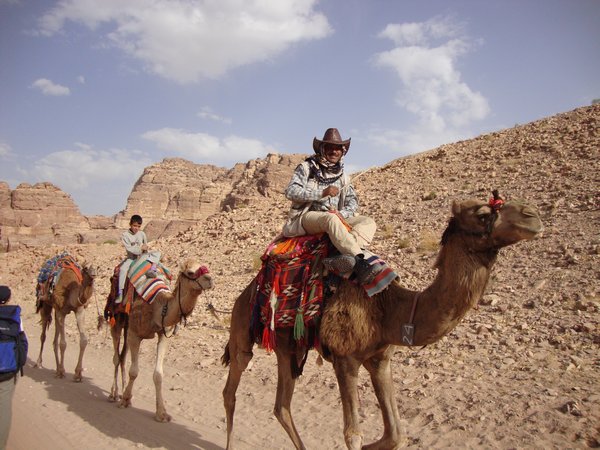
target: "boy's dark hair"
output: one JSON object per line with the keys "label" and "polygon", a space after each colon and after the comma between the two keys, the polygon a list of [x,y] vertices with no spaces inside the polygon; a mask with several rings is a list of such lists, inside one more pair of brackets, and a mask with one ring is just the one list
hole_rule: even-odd
{"label": "boy's dark hair", "polygon": [[139,215],[135,214],[131,216],[130,222],[129,224],[131,225],[135,223],[142,224],[142,217]]}
{"label": "boy's dark hair", "polygon": [[7,286],[2,285],[1,287],[0,285],[0,304],[4,304],[4,303],[8,302],[11,296],[11,291],[9,287]]}

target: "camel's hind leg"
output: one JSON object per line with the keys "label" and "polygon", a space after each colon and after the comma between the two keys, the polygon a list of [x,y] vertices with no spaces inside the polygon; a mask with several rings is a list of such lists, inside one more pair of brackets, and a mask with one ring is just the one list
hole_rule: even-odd
{"label": "camel's hind leg", "polygon": [[242,374],[248,365],[253,356],[252,350],[253,344],[249,330],[251,318],[251,299],[255,291],[255,281],[251,282],[237,299],[234,305],[231,318],[230,332],[230,336],[221,360],[225,366],[229,365],[229,374],[223,392],[224,405],[226,413],[227,429],[227,449],[233,448],[233,425],[236,402],[236,392],[239,385]]}
{"label": "camel's hind leg", "polygon": [[227,430],[227,449],[233,448],[233,421],[236,403],[236,393],[243,372],[246,368],[252,357],[252,343],[248,338],[248,342],[244,350],[240,350],[238,345],[233,345],[231,340],[227,345],[222,360],[224,364],[229,364],[229,372],[225,387],[223,391],[224,404],[226,412]]}
{"label": "camel's hind leg", "polygon": [[132,333],[128,333],[128,344],[131,356],[131,363],[129,371],[129,380],[124,392],[119,406],[123,408],[131,405],[132,393],[134,382],[138,375],[139,371],[139,353],[141,338]]}
{"label": "camel's hind leg", "polygon": [[[119,400],[119,384],[118,375],[120,370],[121,376],[121,389],[124,390],[125,384],[125,363],[127,348],[126,342],[127,338],[123,332],[124,326],[124,322],[117,317],[115,325],[111,329],[111,334],[113,345],[113,354],[114,374],[113,383],[108,400],[114,402]],[[121,340],[123,337],[123,346],[122,350],[120,349],[121,345]]]}
{"label": "camel's hind leg", "polygon": [[384,449],[393,449],[401,447],[404,443],[402,433],[400,426],[400,417],[394,395],[394,390],[390,359],[393,353],[391,346],[384,354],[371,358],[363,363],[370,374],[376,396],[380,405],[384,426],[384,432],[382,438],[378,441],[368,445],[363,446],[363,449],[375,450]]}
{"label": "camel's hind leg", "polygon": [[57,310],[55,310],[55,334],[53,343],[56,365],[56,378],[64,378],[65,374],[64,361],[64,354],[67,346],[65,334],[65,316]]}
{"label": "camel's hind leg", "polygon": [[[291,439],[296,449],[305,449],[294,423],[291,412],[291,402],[294,391],[295,381],[292,374],[291,365],[291,358],[295,357],[295,353],[289,351],[284,344],[281,349],[276,349],[277,362],[278,366],[278,375],[276,401],[274,409],[274,414]],[[278,339],[278,345],[284,340]]]}
{"label": "camel's hind leg", "polygon": [[42,367],[42,361],[43,351],[48,329],[52,320],[52,306],[46,303],[42,303],[40,313],[41,318],[40,322],[42,327],[42,331],[40,337],[40,349],[38,357],[34,367]]}
{"label": "camel's hind leg", "polygon": [[82,382],[83,364],[83,359],[84,353],[88,343],[88,339],[85,330],[85,320],[84,307],[79,307],[75,312],[76,321],[79,333],[80,345],[77,365],[75,369],[74,377],[74,381],[78,382]]}

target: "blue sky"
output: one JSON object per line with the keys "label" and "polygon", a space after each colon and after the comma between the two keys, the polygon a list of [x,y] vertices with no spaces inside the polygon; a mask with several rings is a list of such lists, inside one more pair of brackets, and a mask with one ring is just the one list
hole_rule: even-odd
{"label": "blue sky", "polygon": [[125,208],[127,197],[144,168],[169,156],[226,167],[271,153],[311,153],[313,137],[321,137],[327,127],[337,127],[344,138],[353,138],[345,163],[349,171],[383,165],[396,158],[589,105],[600,96],[600,0],[205,0],[0,0],[0,178],[14,188],[22,182],[50,181],[71,195],[84,214],[112,215]]}

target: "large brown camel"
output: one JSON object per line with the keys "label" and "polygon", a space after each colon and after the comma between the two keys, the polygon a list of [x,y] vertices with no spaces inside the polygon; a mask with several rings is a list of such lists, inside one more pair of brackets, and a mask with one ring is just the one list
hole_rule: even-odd
{"label": "large brown camel", "polygon": [[[116,401],[118,397],[118,384],[117,380],[119,367],[123,368],[127,348],[131,354],[131,365],[129,371],[129,380],[121,398],[120,407],[127,407],[131,405],[133,385],[139,373],[139,352],[141,341],[145,339],[152,339],[158,334],[158,341],[155,366],[153,377],[156,393],[156,408],[155,419],[160,422],[169,422],[171,417],[166,410],[162,394],[163,364],[164,357],[168,349],[168,339],[172,334],[176,325],[193,311],[199,297],[202,292],[213,288],[213,280],[207,269],[198,262],[191,259],[182,264],[173,292],[163,291],[157,294],[153,302],[149,305],[136,293],[134,294],[133,305],[129,318],[122,313],[115,317],[116,322],[111,331],[114,347],[115,377],[109,400]],[[122,333],[124,337],[124,350],[118,351]]]}
{"label": "large brown camel", "polygon": [[64,356],[67,345],[65,335],[65,318],[70,313],[74,311],[79,333],[79,355],[74,374],[74,381],[82,382],[83,358],[88,341],[85,329],[85,317],[84,312],[93,293],[93,286],[97,268],[84,266],[81,271],[82,281],[78,278],[77,274],[69,267],[62,270],[52,294],[38,304],[38,309],[41,317],[40,321],[42,328],[40,339],[41,343],[39,355],[35,367],[42,367],[42,355],[46,338],[46,332],[52,321],[52,311],[54,311],[55,323],[55,333],[53,343],[56,366],[56,377],[61,378],[65,377]]}
{"label": "large brown camel", "polygon": [[[327,302],[323,313],[319,336],[322,347],[318,349],[325,359],[332,362],[339,386],[343,410],[345,443],[349,449],[397,449],[406,437],[401,436],[399,413],[395,397],[390,360],[394,352],[394,345],[408,345],[421,346],[433,343],[452,331],[469,310],[475,306],[483,294],[499,249],[525,239],[531,239],[543,230],[537,210],[520,202],[508,202],[499,210],[487,203],[476,200],[468,200],[452,205],[452,217],[442,237],[442,244],[435,267],[439,270],[437,276],[431,285],[421,292],[408,290],[395,281],[385,290],[369,299],[362,289],[349,281],[342,282],[337,291]],[[255,291],[255,279],[236,300],[232,313],[230,337],[221,361],[229,367],[229,374],[223,393],[227,424],[227,448],[231,448],[236,392],[242,374],[252,357],[253,342],[249,335],[252,299]],[[293,346],[290,335],[292,328],[278,329],[275,351],[278,367],[278,379],[274,413],[297,449],[305,449],[292,418],[291,404],[295,383],[293,368],[302,356]],[[361,364],[369,372],[382,413],[384,429],[380,440],[362,447],[362,435],[359,427],[357,378]],[[402,334],[406,324],[412,324],[414,335],[412,342],[408,333]]]}

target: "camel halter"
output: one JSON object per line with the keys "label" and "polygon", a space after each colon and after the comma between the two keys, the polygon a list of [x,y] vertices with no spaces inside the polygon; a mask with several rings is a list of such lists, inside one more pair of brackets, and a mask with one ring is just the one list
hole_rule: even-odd
{"label": "camel halter", "polygon": [[[193,276],[189,276],[184,273],[180,274],[184,277],[195,282],[204,292],[204,288],[198,280],[202,276],[209,273],[209,269],[205,266],[201,266],[194,274]],[[181,317],[179,323],[183,320],[185,327],[187,324],[187,317],[193,312],[193,307],[189,312],[185,313],[183,311],[181,301],[181,279],[177,284],[177,290],[178,294],[177,296],[180,315]],[[167,314],[168,308],[168,303],[163,306],[161,312],[161,324],[163,335],[168,338],[172,337],[176,332],[175,327],[171,335],[167,335],[166,329],[164,325],[164,320]]]}

